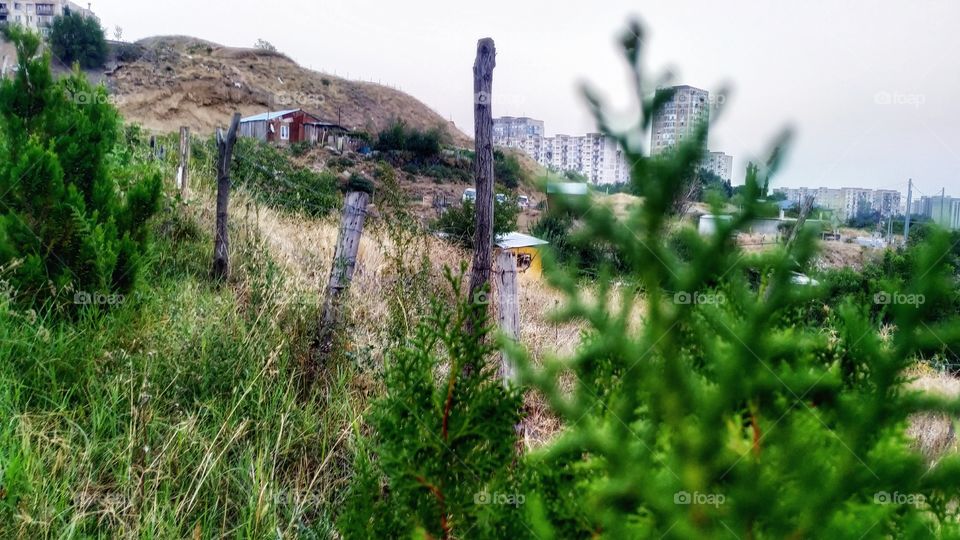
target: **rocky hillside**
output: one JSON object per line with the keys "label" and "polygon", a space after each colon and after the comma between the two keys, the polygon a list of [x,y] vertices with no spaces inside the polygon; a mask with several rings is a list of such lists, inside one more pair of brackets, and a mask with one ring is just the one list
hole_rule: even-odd
{"label": "rocky hillside", "polygon": [[201,132],[211,132],[236,110],[247,116],[272,110],[302,108],[316,114],[326,120],[337,121],[339,113],[342,124],[355,129],[376,132],[399,118],[419,129],[439,128],[447,133],[452,143],[468,146],[471,139],[415,97],[379,84],[353,81],[303,68],[284,55],[261,50],[233,48],[194,38],[174,36],[146,38],[133,45],[124,45],[116,65],[107,72],[107,82],[117,99],[118,106],[128,120],[138,122],[151,129],[171,131],[185,124]]}

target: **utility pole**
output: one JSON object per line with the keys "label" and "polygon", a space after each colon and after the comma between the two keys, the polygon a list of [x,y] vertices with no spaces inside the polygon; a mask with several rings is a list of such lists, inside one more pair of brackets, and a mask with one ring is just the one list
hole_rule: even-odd
{"label": "utility pole", "polygon": [[908,189],[906,207],[906,214],[904,232],[904,244],[906,244],[909,239],[909,233],[912,209],[912,178],[908,180]]}

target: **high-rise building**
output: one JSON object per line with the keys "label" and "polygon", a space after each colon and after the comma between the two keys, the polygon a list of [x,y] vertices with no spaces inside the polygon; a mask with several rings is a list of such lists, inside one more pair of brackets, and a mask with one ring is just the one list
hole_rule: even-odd
{"label": "high-rise building", "polygon": [[650,149],[651,155],[658,155],[674,147],[695,133],[697,128],[702,125],[706,126],[709,120],[709,92],[704,90],[685,85],[658,89],[656,93],[672,92],[672,96],[654,115],[652,124]]}
{"label": "high-rise building", "polygon": [[493,134],[494,140],[508,141],[522,139],[531,136],[544,136],[544,123],[543,121],[525,117],[515,117],[505,116],[493,119]]}
{"label": "high-rise building", "polygon": [[629,168],[622,150],[617,142],[612,138],[599,133],[591,133],[581,136],[575,136],[560,134],[550,137],[544,137],[544,125],[542,121],[524,117],[501,117],[493,120],[493,142],[495,146],[519,149],[545,167],[560,171],[572,171],[585,175],[592,183],[599,185],[621,183],[629,181]]}
{"label": "high-rise building", "polygon": [[874,190],[872,196],[872,209],[879,212],[881,217],[887,218],[901,214],[901,194],[899,191],[886,189]]}
{"label": "high-rise building", "polygon": [[844,203],[842,214],[843,219],[849,219],[864,213],[868,213],[873,211],[873,201],[872,190],[863,188],[842,188],[843,199]]}
{"label": "high-rise building", "polygon": [[90,3],[85,7],[68,0],[49,0],[33,2],[26,1],[20,2],[6,1],[0,1],[0,23],[17,24],[47,36],[55,17],[70,14],[75,14],[87,17],[97,18],[92,12]]}
{"label": "high-rise building", "polygon": [[732,179],[733,157],[723,152],[713,151],[705,154],[701,168],[706,170],[716,175],[729,184]]}

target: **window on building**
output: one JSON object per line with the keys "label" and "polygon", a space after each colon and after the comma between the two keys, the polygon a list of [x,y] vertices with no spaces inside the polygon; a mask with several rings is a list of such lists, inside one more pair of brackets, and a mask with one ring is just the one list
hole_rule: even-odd
{"label": "window on building", "polygon": [[290,136],[290,129],[289,125],[281,125],[280,130],[280,136],[281,140],[289,140]]}

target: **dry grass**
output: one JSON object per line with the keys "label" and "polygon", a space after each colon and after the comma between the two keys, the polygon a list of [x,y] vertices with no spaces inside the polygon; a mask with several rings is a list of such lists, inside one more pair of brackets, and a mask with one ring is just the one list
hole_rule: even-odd
{"label": "dry grass", "polygon": [[[934,462],[949,453],[955,453],[958,449],[958,443],[955,432],[954,419],[945,414],[926,413],[914,415],[911,419],[907,434],[915,440],[916,447],[929,461]],[[914,390],[918,390],[935,395],[950,398],[957,398],[960,394],[960,380],[951,375],[935,371],[929,367],[919,366],[910,375],[915,377],[908,387]]]}

